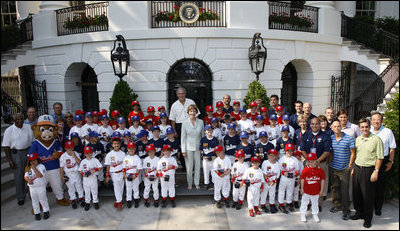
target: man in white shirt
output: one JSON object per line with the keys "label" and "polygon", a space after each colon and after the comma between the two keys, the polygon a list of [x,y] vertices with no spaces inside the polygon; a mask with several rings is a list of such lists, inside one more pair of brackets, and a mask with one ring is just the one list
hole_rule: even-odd
{"label": "man in white shirt", "polygon": [[375,214],[379,216],[381,215],[381,209],[383,204],[386,184],[385,179],[388,173],[391,169],[393,165],[395,156],[396,143],[395,138],[391,129],[387,128],[382,125],[383,117],[381,113],[377,112],[373,112],[371,115],[371,121],[372,125],[370,130],[372,134],[376,135],[380,137],[383,143],[384,153],[384,159],[381,167],[382,171],[379,171],[378,175],[378,179],[376,183],[375,200],[375,204],[374,208],[375,210]]}
{"label": "man in white shirt", "polygon": [[[178,99],[178,100],[173,103],[170,109],[170,113],[169,118],[170,119],[172,123],[172,127],[174,128],[175,132],[175,136],[180,139],[181,127],[183,122],[189,117],[187,111],[188,107],[193,104],[195,104],[195,103],[192,99],[186,98],[186,89],[182,87],[179,87],[176,92]],[[201,113],[199,112],[198,111],[197,116]]]}
{"label": "man in white shirt", "polygon": [[22,113],[17,113],[14,119],[15,123],[6,129],[3,136],[2,147],[3,145],[10,167],[10,168],[14,170],[14,178],[16,190],[18,205],[23,205],[25,200],[26,193],[27,191],[25,186],[26,186],[24,179],[24,170],[27,163],[27,156],[30,147],[34,139],[33,132],[29,124],[24,124],[24,117]]}
{"label": "man in white shirt", "polygon": [[355,139],[359,136],[361,135],[361,131],[359,127],[359,126],[348,121],[348,114],[346,110],[342,109],[338,112],[338,120],[340,121],[342,128],[342,132],[346,133],[347,135],[351,136]]}

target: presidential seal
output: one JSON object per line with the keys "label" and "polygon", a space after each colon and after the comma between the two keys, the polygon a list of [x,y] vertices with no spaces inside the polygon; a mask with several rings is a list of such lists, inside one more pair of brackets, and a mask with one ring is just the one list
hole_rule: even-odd
{"label": "presidential seal", "polygon": [[194,23],[198,20],[200,14],[199,8],[193,3],[184,3],[186,4],[182,4],[182,5],[179,9],[179,16],[182,21],[189,24]]}

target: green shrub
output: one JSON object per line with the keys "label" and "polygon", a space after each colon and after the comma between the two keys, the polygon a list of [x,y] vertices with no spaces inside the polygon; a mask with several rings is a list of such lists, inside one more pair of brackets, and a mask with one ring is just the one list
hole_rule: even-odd
{"label": "green shrub", "polygon": [[110,99],[110,105],[109,110],[110,116],[111,118],[111,112],[116,109],[119,110],[120,114],[127,120],[128,116],[131,111],[131,102],[137,99],[138,95],[134,93],[132,89],[131,89],[126,81],[122,80],[118,81],[114,88],[112,97]]}
{"label": "green shrub", "polygon": [[386,178],[387,185],[386,188],[386,193],[385,198],[390,199],[394,197],[399,197],[399,140],[399,93],[396,93],[391,101],[387,105],[387,110],[384,114],[384,125],[392,130],[395,137],[396,143],[397,148],[396,149],[395,157],[393,166]]}
{"label": "green shrub", "polygon": [[382,18],[379,18],[375,20],[375,25],[379,28],[383,30],[391,33],[397,35],[399,35],[399,20],[395,18],[391,17],[386,17]]}
{"label": "green shrub", "polygon": [[269,97],[267,96],[267,92],[265,88],[259,81],[255,80],[254,81],[250,83],[248,88],[248,92],[244,99],[244,104],[245,102],[244,108],[249,108],[250,103],[258,98],[262,100],[262,106],[269,108]]}

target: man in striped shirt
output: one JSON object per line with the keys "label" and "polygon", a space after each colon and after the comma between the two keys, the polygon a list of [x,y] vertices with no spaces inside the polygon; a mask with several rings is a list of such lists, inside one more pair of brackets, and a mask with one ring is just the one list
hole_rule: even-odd
{"label": "man in striped shirt", "polygon": [[330,166],[330,174],[332,185],[332,201],[334,205],[330,210],[330,212],[335,213],[342,210],[343,212],[342,220],[348,220],[350,216],[350,211],[349,207],[350,203],[349,192],[349,185],[351,169],[353,165],[355,158],[355,141],[353,137],[341,131],[342,129],[341,123],[338,121],[332,122],[332,129],[335,134],[331,136],[332,142],[332,147],[333,151],[332,160]]}

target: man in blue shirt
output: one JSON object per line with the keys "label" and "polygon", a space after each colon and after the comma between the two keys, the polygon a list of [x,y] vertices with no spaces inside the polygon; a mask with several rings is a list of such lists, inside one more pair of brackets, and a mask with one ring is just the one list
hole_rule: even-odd
{"label": "man in blue shirt", "polygon": [[295,102],[295,107],[296,113],[295,113],[290,116],[290,121],[289,125],[290,125],[296,130],[300,128],[300,127],[297,120],[299,115],[303,114],[303,102],[298,100],[298,101]]}
{"label": "man in blue shirt", "polygon": [[335,213],[342,210],[343,214],[342,219],[344,220],[348,220],[350,216],[350,210],[349,185],[351,169],[353,165],[355,158],[355,142],[354,138],[341,131],[342,127],[339,121],[334,121],[332,124],[332,130],[335,134],[331,136],[332,143],[332,147],[333,151],[332,158],[330,165],[330,179],[332,186],[332,201],[334,205],[330,210],[330,212]]}
{"label": "man in blue shirt", "polygon": [[53,108],[54,112],[51,116],[52,116],[54,121],[55,121],[59,118],[64,119],[64,114],[62,113],[63,107],[63,106],[60,102],[56,102],[53,104]]}

